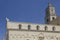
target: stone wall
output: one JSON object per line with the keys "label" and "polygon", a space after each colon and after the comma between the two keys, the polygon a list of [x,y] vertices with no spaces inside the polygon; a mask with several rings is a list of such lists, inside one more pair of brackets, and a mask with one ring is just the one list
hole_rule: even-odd
{"label": "stone wall", "polygon": [[[17,22],[9,22],[11,21],[7,22],[7,26],[6,24],[8,30],[9,29],[16,29],[20,30],[18,29],[24,30],[22,29],[27,30],[37,30],[50,31],[60,31],[60,26],[56,25],[51,25],[43,24],[39,24],[29,23]],[[37,26],[38,26],[38,27],[37,28]]]}
{"label": "stone wall", "polygon": [[60,33],[48,32],[44,32],[32,31],[21,31],[13,30],[9,30],[9,40],[60,40]]}

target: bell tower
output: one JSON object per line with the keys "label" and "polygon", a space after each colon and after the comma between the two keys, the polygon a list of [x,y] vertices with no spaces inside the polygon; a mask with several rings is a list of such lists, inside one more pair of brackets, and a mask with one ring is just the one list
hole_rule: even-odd
{"label": "bell tower", "polygon": [[55,19],[56,19],[55,7],[49,2],[48,1],[48,5],[45,11],[46,12],[45,15],[45,23],[47,24],[51,23],[49,22],[54,20]]}

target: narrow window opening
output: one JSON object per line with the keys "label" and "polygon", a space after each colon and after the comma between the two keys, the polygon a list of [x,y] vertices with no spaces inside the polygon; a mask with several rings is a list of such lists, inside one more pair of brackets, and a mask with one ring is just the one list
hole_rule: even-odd
{"label": "narrow window opening", "polygon": [[53,17],[52,19],[54,20],[56,18]]}
{"label": "narrow window opening", "polygon": [[29,25],[28,25],[28,29],[29,31],[31,26]]}
{"label": "narrow window opening", "polygon": [[48,22],[49,22],[48,18],[47,21]]}
{"label": "narrow window opening", "polygon": [[21,24],[19,24],[19,31],[21,28]]}
{"label": "narrow window opening", "polygon": [[47,28],[49,27],[45,26],[45,31],[49,29]]}
{"label": "narrow window opening", "polygon": [[55,31],[55,27],[53,27],[52,30]]}
{"label": "narrow window opening", "polygon": [[37,26],[37,30],[39,30],[39,26]]}

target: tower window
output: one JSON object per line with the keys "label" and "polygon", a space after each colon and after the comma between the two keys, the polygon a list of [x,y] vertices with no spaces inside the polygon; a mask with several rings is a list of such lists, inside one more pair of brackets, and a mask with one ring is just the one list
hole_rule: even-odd
{"label": "tower window", "polygon": [[37,30],[39,30],[39,26],[37,24]]}
{"label": "tower window", "polygon": [[49,22],[48,18],[47,21],[48,22]]}
{"label": "tower window", "polygon": [[45,31],[49,29],[47,28],[49,27],[45,26]]}
{"label": "tower window", "polygon": [[29,25],[28,25],[28,29],[29,31],[31,26]]}
{"label": "tower window", "polygon": [[56,18],[53,17],[52,19],[54,20]]}
{"label": "tower window", "polygon": [[55,31],[55,27],[53,27],[52,30]]}
{"label": "tower window", "polygon": [[20,30],[22,25],[20,24],[19,24],[19,28]]}

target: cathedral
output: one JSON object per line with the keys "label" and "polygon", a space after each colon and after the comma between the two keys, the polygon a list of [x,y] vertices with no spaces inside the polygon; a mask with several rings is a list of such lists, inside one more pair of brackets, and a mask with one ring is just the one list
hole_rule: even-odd
{"label": "cathedral", "polygon": [[51,3],[48,3],[48,6],[46,7],[45,14],[45,24],[40,24],[32,23],[18,22],[10,21],[7,17],[6,20],[6,40],[60,40],[60,17],[56,15],[55,8]]}

